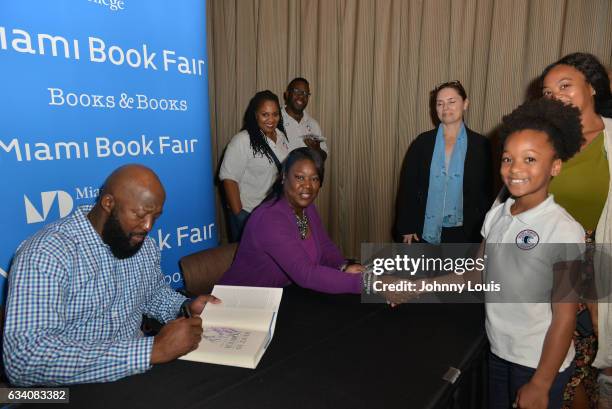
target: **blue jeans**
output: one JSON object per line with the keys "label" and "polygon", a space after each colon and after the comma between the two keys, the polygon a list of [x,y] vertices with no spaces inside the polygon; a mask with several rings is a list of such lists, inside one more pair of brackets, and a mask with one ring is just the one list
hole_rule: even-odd
{"label": "blue jeans", "polygon": [[230,235],[229,242],[239,242],[243,231],[250,213],[243,209],[237,214],[234,214],[230,209],[229,214],[229,231]]}
{"label": "blue jeans", "polygon": [[[511,408],[516,399],[518,389],[530,381],[536,369],[527,367],[507,361],[497,356],[490,352],[488,365],[489,369],[489,409],[506,409]],[[574,364],[573,364],[557,375],[550,389],[548,409],[558,409],[561,407],[563,398],[563,391],[574,370]]]}

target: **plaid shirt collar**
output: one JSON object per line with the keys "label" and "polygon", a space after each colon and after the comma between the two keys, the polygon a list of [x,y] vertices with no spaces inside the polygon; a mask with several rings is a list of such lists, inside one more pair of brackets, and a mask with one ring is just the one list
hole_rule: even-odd
{"label": "plaid shirt collar", "polygon": [[89,220],[87,216],[94,206],[92,205],[83,205],[78,207],[74,213],[75,226],[77,233],[75,237],[77,241],[89,245],[94,245],[97,247],[103,247],[109,251],[110,251],[110,247],[104,242]]}

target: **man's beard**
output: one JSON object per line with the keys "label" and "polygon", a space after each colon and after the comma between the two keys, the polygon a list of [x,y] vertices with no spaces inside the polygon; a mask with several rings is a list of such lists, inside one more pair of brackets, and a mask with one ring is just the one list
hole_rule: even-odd
{"label": "man's beard", "polygon": [[136,254],[140,249],[144,243],[144,240],[134,245],[130,244],[130,239],[135,235],[131,234],[126,234],[121,227],[118,218],[117,219],[114,209],[102,228],[102,240],[109,246],[112,253],[117,259],[126,259]]}

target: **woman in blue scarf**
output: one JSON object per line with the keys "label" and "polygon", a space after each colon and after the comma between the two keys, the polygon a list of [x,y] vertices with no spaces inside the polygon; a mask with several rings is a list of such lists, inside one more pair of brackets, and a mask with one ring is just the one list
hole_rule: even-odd
{"label": "woman in blue scarf", "polygon": [[436,128],[419,135],[410,146],[406,154],[400,180],[397,204],[396,232],[403,243],[426,242],[434,244],[447,243],[476,243],[481,241],[480,230],[485,215],[491,204],[492,180],[491,153],[488,139],[466,127],[463,121],[463,115],[469,105],[465,90],[458,80],[441,84],[432,91],[431,96],[439,124]]}

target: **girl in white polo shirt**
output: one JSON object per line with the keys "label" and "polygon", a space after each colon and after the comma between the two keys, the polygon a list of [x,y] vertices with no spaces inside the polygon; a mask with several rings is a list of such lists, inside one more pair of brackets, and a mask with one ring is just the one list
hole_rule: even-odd
{"label": "girl in white polo shirt", "polygon": [[[495,268],[500,275],[508,275],[518,271],[531,278],[521,280],[515,290],[528,292],[541,271],[527,262],[528,251],[543,243],[583,243],[585,230],[548,194],[549,183],[561,170],[562,162],[570,158],[579,150],[582,136],[579,110],[553,100],[541,99],[525,103],[504,118],[501,133],[503,152],[500,171],[503,181],[512,196],[507,201],[492,208],[486,216],[482,231],[486,248],[501,243],[512,243],[525,252],[514,257],[506,251],[506,259],[499,269],[487,264],[487,280]],[[489,359],[489,382],[490,408],[560,408],[563,389],[571,374],[571,363],[574,354],[572,336],[576,323],[577,303],[486,303],[486,328],[491,347]],[[512,262],[516,262],[516,268],[512,269]]]}

